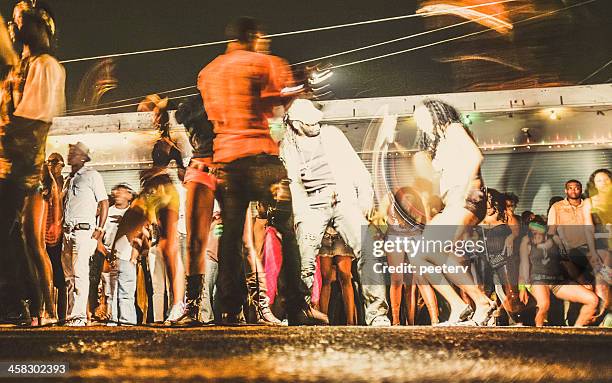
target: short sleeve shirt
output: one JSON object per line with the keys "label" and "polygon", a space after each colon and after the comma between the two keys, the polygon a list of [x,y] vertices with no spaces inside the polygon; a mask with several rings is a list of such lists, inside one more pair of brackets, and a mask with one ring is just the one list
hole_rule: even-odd
{"label": "short sleeve shirt", "polygon": [[577,206],[572,205],[565,199],[553,204],[548,214],[548,226],[557,226],[557,231],[570,248],[576,248],[581,246],[587,244],[585,232],[579,227],[585,225],[584,208],[583,202]]}
{"label": "short sleeve shirt", "polygon": [[94,227],[96,224],[96,219],[97,207],[99,202],[108,199],[102,176],[97,171],[92,168],[84,166],[72,176],[67,178],[64,187],[64,222],[69,225],[75,225],[79,223],[88,223]]}

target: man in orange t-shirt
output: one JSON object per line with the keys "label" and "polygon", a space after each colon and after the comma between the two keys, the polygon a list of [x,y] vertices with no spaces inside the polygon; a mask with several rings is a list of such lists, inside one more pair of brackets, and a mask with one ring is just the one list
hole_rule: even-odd
{"label": "man in orange t-shirt", "polygon": [[300,257],[293,226],[291,203],[287,198],[275,198],[270,191],[273,185],[282,184],[287,191],[276,195],[289,196],[286,170],[278,156],[279,150],[278,145],[271,136],[267,118],[272,117],[274,107],[286,104],[292,98],[281,91],[292,83],[292,75],[286,62],[278,57],[256,52],[262,32],[257,22],[250,18],[243,17],[227,25],[226,34],[231,41],[225,53],[217,57],[199,73],[198,84],[208,116],[214,125],[215,137],[213,147],[213,160],[220,165],[218,189],[224,226],[224,231],[219,244],[219,273],[218,288],[224,322],[238,322],[246,293],[242,260],[242,237],[245,220],[245,213],[250,201],[265,201],[277,207],[274,219],[274,224],[283,237],[283,247],[285,274],[287,282],[287,304],[290,324],[327,324],[327,318],[322,314],[308,307],[304,298],[307,291],[300,278]]}

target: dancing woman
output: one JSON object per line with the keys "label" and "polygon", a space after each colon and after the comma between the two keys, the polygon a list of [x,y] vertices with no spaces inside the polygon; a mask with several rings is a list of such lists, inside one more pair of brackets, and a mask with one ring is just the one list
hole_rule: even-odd
{"label": "dancing woman", "polygon": [[[414,117],[419,131],[418,142],[421,151],[414,160],[426,165],[431,159],[431,167],[417,166],[420,177],[431,178],[432,170],[439,174],[439,187],[445,206],[442,212],[433,217],[424,230],[424,240],[444,243],[449,240],[455,243],[464,237],[468,229],[482,221],[486,213],[486,193],[480,171],[480,167],[483,157],[473,138],[461,121],[459,113],[451,106],[439,100],[425,100],[415,110]],[[469,273],[465,272],[423,275],[448,302],[451,308],[448,324],[454,324],[471,318],[471,323],[477,325],[486,325],[496,307],[478,287]],[[419,266],[458,266],[462,263],[461,258],[453,253],[442,251],[418,252],[413,261]],[[475,310],[472,316],[472,308],[462,300],[450,283],[460,287],[475,302]]]}
{"label": "dancing woman", "polygon": [[514,254],[512,246],[515,240],[515,236],[513,230],[513,225],[509,223],[510,218],[507,214],[506,201],[504,196],[495,189],[487,189],[487,213],[478,230],[484,241],[484,260],[492,273],[492,280],[495,292],[507,313],[512,315],[516,309],[516,303],[518,303],[518,292],[516,286],[518,266],[514,261]]}
{"label": "dancing woman", "polygon": [[184,125],[188,134],[190,142],[193,148],[193,154],[183,180],[186,190],[186,208],[187,251],[186,268],[187,277],[186,302],[187,306],[184,316],[180,321],[187,325],[196,325],[204,322],[200,316],[205,276],[205,264],[208,236],[213,214],[214,194],[217,182],[212,164],[213,146],[214,133],[212,124],[208,121],[201,96],[198,95],[180,103],[175,115],[177,122]]}
{"label": "dancing woman", "polygon": [[[47,135],[53,118],[64,112],[65,70],[51,53],[55,35],[55,22],[49,10],[30,1],[20,1],[15,5],[10,31],[10,35],[14,42],[23,45],[20,62],[16,63],[6,40],[6,32],[0,32],[0,51],[4,62],[13,64],[3,84],[0,99],[0,244],[10,249],[14,245],[26,254],[26,275],[15,272],[18,282],[26,281],[27,287],[31,301],[30,310],[40,323],[54,320],[56,316],[53,300],[52,266],[46,253],[43,236],[44,214],[41,179]],[[15,257],[8,265],[22,261]]]}
{"label": "dancing woman", "polygon": [[114,261],[117,250],[127,252],[129,246],[136,247],[134,243],[141,235],[146,224],[156,224],[160,230],[160,238],[158,246],[163,255],[169,277],[173,300],[166,322],[170,324],[175,323],[184,316],[185,308],[184,302],[185,286],[185,276],[183,263],[178,250],[178,235],[177,228],[179,205],[179,195],[166,169],[172,160],[176,162],[179,178],[183,180],[184,168],[180,151],[170,137],[169,132],[169,121],[167,109],[167,99],[161,99],[156,95],[146,97],[139,107],[139,111],[153,110],[154,114],[154,126],[159,130],[161,135],[155,144],[152,151],[153,166],[149,169],[143,170],[140,175],[142,190],[139,196],[132,203],[119,224],[110,256],[110,261]]}
{"label": "dancing woman", "polygon": [[535,319],[536,326],[540,327],[546,324],[550,303],[550,293],[552,292],[557,298],[582,304],[581,311],[573,326],[580,327],[589,325],[595,317],[598,301],[598,297],[586,287],[567,280],[563,275],[561,255],[558,246],[559,241],[558,237],[549,238],[546,234],[547,230],[544,220],[540,217],[536,217],[529,225],[528,236],[523,237],[520,248],[520,269],[519,286],[521,300],[526,304],[528,299],[527,290],[535,297],[537,304],[537,311]]}

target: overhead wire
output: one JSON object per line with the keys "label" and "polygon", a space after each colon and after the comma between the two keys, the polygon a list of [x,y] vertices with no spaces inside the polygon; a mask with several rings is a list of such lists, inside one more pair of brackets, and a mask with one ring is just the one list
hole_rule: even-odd
{"label": "overhead wire", "polygon": [[[118,103],[136,100],[140,100],[145,99],[146,95],[140,96],[111,101],[97,104],[95,107],[110,105],[118,104]],[[175,93],[176,92],[191,89],[197,87],[194,85],[188,86],[168,90],[151,92],[150,94],[156,93],[159,94]],[[76,112],[88,109],[88,107],[84,107],[82,108],[75,108],[66,111],[68,112]]]}
{"label": "overhead wire", "polygon": [[[369,45],[336,53],[291,64],[291,66],[295,66],[328,58],[335,57],[360,51],[396,42],[413,38],[447,29],[475,22],[509,12],[509,10],[501,12],[491,15],[487,15],[473,20],[469,20],[451,25],[427,31],[414,34]],[[142,99],[147,96],[138,96],[136,97],[132,97],[99,104],[100,106],[105,105],[112,105],[123,102]],[[188,86],[154,93],[169,93],[194,88],[197,86]],[[67,113],[78,112],[85,112],[92,109],[83,108],[81,109],[75,109],[67,110]],[[132,104],[127,104],[126,106],[132,106]]]}
{"label": "overhead wire", "polygon": [[599,73],[604,69],[611,64],[612,64],[612,60],[609,61],[601,67],[586,77],[577,84],[582,84],[586,81],[593,77]]}
{"label": "overhead wire", "polygon": [[[470,33],[406,49],[377,56],[337,65],[331,67],[330,69],[336,69],[376,60],[426,48],[437,45],[481,34],[495,30],[495,28],[489,28],[484,30]],[[588,0],[583,2],[540,14],[515,22],[514,25],[519,24],[560,12],[565,10],[584,5],[597,1],[598,0]],[[73,110],[66,113],[66,115],[77,113],[93,112],[107,110],[118,109],[138,105],[137,102],[132,104],[122,105],[111,107],[87,109],[88,110]],[[370,47],[378,46],[387,44],[390,42],[381,42],[370,46],[362,47],[330,55],[334,57],[360,50],[368,49]],[[420,35],[437,31],[476,21],[475,19],[467,21],[429,31],[422,32],[415,35]],[[144,96],[114,101],[112,103],[127,101],[144,98]],[[165,92],[175,91],[193,88],[196,86],[189,86],[187,87],[179,88]],[[320,60],[321,58],[317,58],[293,64],[293,65]],[[172,97],[170,99],[193,96],[199,94],[197,93],[187,95]],[[509,12],[509,10],[490,15],[482,18],[494,16]],[[408,38],[410,36],[406,36],[398,39],[387,40],[392,42]],[[596,72],[601,71],[612,62],[611,60]]]}
{"label": "overhead wire", "polygon": [[[404,40],[406,40],[429,34],[456,27],[486,19],[510,12],[511,10],[506,10],[492,15],[488,15],[475,19],[465,21],[442,27],[397,38],[361,47],[323,56],[316,58],[306,60],[291,64],[291,66],[295,66],[339,56],[380,46],[385,45]],[[524,6],[512,11],[514,11],[528,7],[529,6]]]}
{"label": "overhead wire", "polygon": [[[225,44],[235,40],[220,40],[218,41],[206,42],[172,47],[153,49],[93,56],[71,59],[66,59],[59,62],[63,64],[109,58],[121,57],[145,54],[165,52],[179,50],[218,45]],[[312,28],[266,35],[262,37],[277,37],[328,30],[378,23],[416,17],[424,17],[448,12],[448,10],[442,11],[434,11],[417,14],[419,13],[391,17],[341,24],[323,27]],[[500,0],[476,5],[451,8],[456,10],[463,9],[469,9],[517,1],[518,0]]]}
{"label": "overhead wire", "polygon": [[[128,107],[137,106],[141,103],[132,103],[130,104],[121,105],[115,106],[98,108],[94,108],[85,110],[81,110],[68,112],[65,114],[66,116],[71,115],[78,113],[94,112],[108,110],[120,109]],[[168,97],[169,100],[173,99],[177,99],[181,98],[195,96],[200,94],[198,93],[190,93],[192,94],[180,95],[181,96]]]}
{"label": "overhead wire", "polygon": [[[422,49],[465,38],[489,32],[495,30],[494,28],[489,28],[484,30],[470,33],[446,39],[423,45],[389,53],[355,61],[337,65],[330,67],[330,69],[336,69],[340,68],[377,60],[401,54]],[[519,24],[550,15],[569,9],[585,5],[596,1],[598,0],[588,0],[583,2],[540,14],[515,22],[514,25]]]}

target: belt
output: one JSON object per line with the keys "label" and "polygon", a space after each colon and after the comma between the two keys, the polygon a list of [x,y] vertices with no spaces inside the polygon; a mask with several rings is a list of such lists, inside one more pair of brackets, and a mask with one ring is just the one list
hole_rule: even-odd
{"label": "belt", "polygon": [[65,232],[69,233],[74,232],[80,230],[89,230],[93,228],[93,225],[92,225],[88,223],[79,223],[72,225],[68,224],[64,224],[63,228]]}

